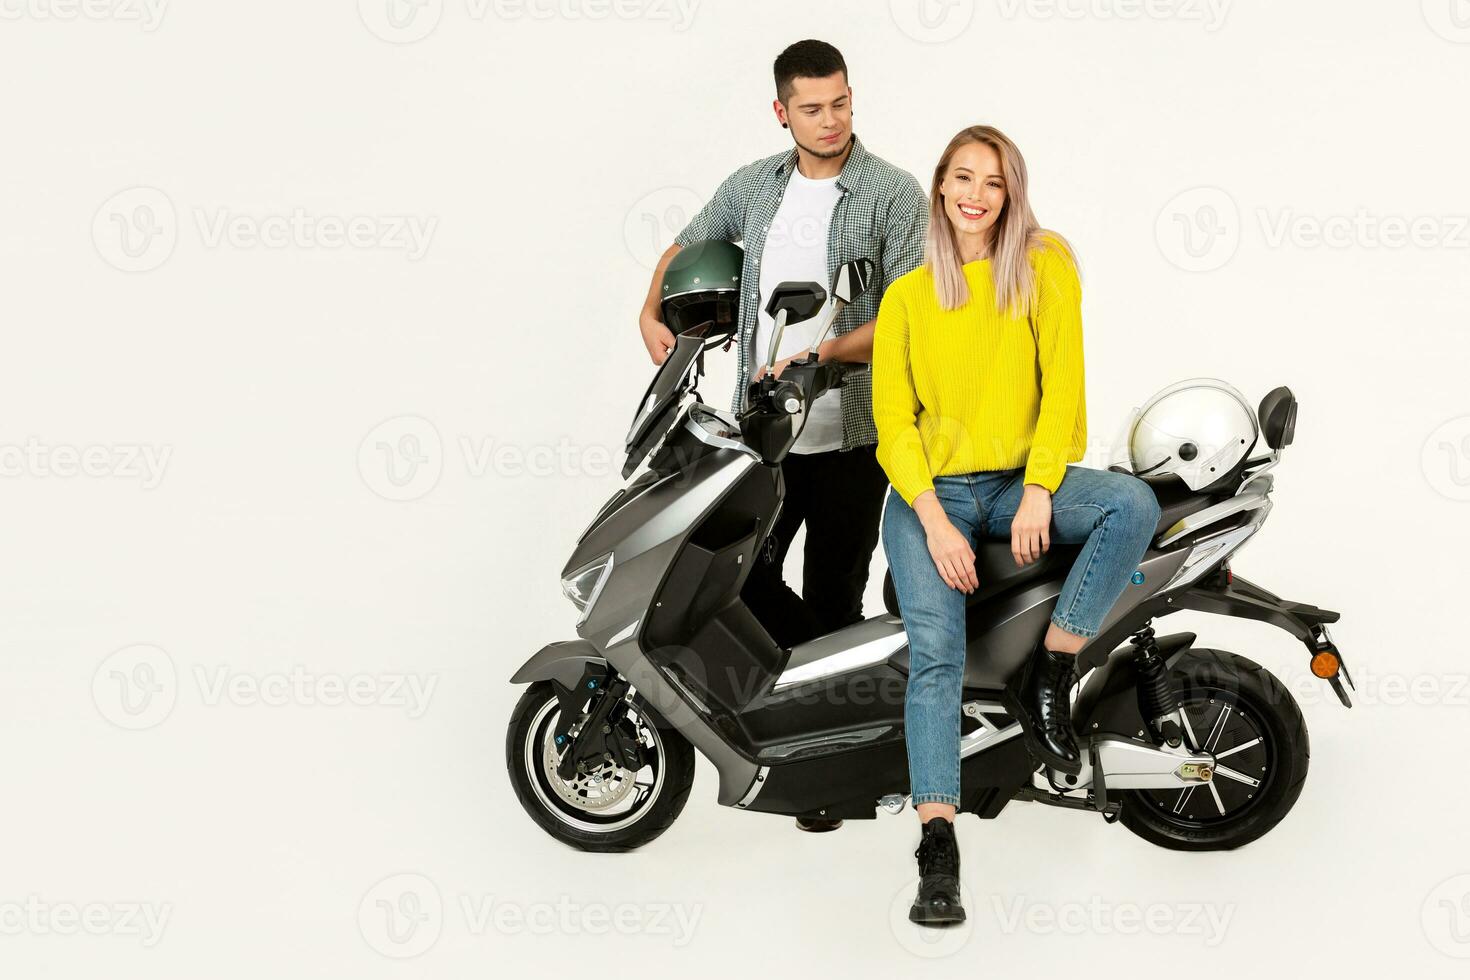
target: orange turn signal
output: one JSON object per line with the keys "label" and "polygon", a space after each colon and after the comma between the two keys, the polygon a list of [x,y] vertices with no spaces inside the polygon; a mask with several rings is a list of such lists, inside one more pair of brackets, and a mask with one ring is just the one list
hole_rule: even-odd
{"label": "orange turn signal", "polygon": [[1310,667],[1314,675],[1320,678],[1329,679],[1338,673],[1340,663],[1336,655],[1330,651],[1322,651],[1317,653],[1312,657]]}

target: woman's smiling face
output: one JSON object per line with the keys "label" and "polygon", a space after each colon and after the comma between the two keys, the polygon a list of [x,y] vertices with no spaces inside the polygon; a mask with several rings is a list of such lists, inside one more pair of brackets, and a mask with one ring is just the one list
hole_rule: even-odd
{"label": "woman's smiling face", "polygon": [[981,235],[980,241],[988,241],[1006,201],[1006,189],[999,153],[990,145],[976,142],[961,146],[951,158],[941,185],[945,213],[961,241],[978,241],[964,236]]}

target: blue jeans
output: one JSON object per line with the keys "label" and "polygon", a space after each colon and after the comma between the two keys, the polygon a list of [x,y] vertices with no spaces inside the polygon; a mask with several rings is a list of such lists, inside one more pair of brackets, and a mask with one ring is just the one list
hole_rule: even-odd
{"label": "blue jeans", "polygon": [[[916,513],[891,489],[883,519],[882,538],[909,641],[910,669],[905,698],[905,727],[913,805],[929,802],[959,805],[962,680],[966,655],[965,594],[945,585],[929,552],[926,533]],[[1052,497],[1051,543],[1084,543],[1061,589],[1051,621],[1069,633],[1094,638],[1146,552],[1160,516],[1158,501],[1149,486],[1131,475],[1070,466]],[[953,525],[974,544],[981,538],[1009,539],[1012,521],[1022,500],[1025,467],[934,478],[935,493]]]}

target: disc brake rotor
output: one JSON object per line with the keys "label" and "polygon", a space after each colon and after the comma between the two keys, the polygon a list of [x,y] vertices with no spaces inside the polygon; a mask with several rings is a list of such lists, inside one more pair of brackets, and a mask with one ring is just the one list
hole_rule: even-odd
{"label": "disc brake rotor", "polygon": [[547,781],[555,793],[565,802],[583,811],[596,813],[612,809],[625,801],[636,789],[635,779],[636,773],[606,760],[584,772],[577,773],[570,779],[562,779],[557,771],[561,758],[554,743],[554,730],[550,727],[544,741],[543,766]]}

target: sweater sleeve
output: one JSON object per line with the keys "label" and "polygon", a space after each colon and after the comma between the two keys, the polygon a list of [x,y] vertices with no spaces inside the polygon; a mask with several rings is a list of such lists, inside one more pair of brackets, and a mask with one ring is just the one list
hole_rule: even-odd
{"label": "sweater sleeve", "polygon": [[910,359],[908,315],[900,285],[885,292],[875,323],[872,390],[874,418],[878,434],[877,458],[897,492],[911,506],[918,495],[933,488],[932,476],[915,419],[922,406],[915,390]]}
{"label": "sweater sleeve", "polygon": [[1081,459],[1086,439],[1086,430],[1080,281],[1073,261],[1057,246],[1049,244],[1042,248],[1036,259],[1037,296],[1031,317],[1036,338],[1042,391],[1038,418],[1025,471],[1024,482],[1038,484],[1054,493],[1065,475],[1066,463]]}

